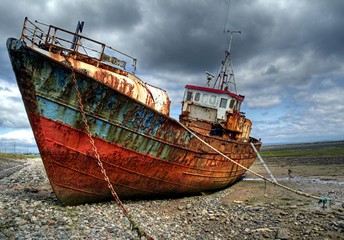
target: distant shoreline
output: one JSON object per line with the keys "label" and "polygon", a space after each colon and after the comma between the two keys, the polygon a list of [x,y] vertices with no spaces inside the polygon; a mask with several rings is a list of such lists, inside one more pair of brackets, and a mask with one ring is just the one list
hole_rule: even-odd
{"label": "distant shoreline", "polygon": [[337,140],[333,141],[327,141],[313,142],[295,143],[278,143],[274,144],[274,143],[265,145],[263,141],[262,149],[267,148],[283,147],[290,146],[290,148],[294,148],[292,147],[297,146],[303,145],[304,146],[310,145],[308,146],[315,145],[320,145],[318,146],[325,145],[343,145],[344,147],[344,140]]}

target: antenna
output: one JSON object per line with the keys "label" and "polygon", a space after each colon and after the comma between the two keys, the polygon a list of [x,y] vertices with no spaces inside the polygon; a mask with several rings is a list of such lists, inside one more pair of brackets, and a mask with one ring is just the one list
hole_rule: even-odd
{"label": "antenna", "polygon": [[216,80],[216,83],[219,79],[219,89],[224,90],[225,87],[225,89],[229,89],[229,85],[232,84],[234,87],[234,92],[237,94],[236,84],[232,64],[231,53],[231,49],[233,34],[237,33],[241,34],[241,31],[229,31],[229,30],[225,32],[227,32],[229,36],[230,40],[228,45],[228,49],[225,53],[225,57],[223,62],[222,63],[221,71],[220,72]]}
{"label": "antenna", "polygon": [[228,53],[230,54],[231,47],[233,34],[236,33],[242,34],[241,33],[241,31],[229,31],[228,29],[227,33],[229,33],[230,37],[230,39],[228,49]]}
{"label": "antenna", "polygon": [[213,78],[216,77],[207,71],[205,71],[206,74],[211,77]]}
{"label": "antenna", "polygon": [[228,1],[228,6],[227,10],[225,23],[223,32],[225,33],[228,26],[229,18],[229,14],[231,1],[229,0]]}
{"label": "antenna", "polygon": [[211,85],[210,84],[210,81],[214,78],[216,77],[207,71],[204,72],[207,74],[207,86]]}

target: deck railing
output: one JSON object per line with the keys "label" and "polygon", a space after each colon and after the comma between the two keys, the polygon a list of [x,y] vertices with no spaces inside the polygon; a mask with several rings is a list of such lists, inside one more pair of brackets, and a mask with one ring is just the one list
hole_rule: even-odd
{"label": "deck railing", "polygon": [[[97,63],[98,67],[100,63],[105,63],[108,65],[127,71],[129,71],[135,74],[137,61],[136,59],[103,43],[96,41],[92,39],[55,26],[49,25],[35,21],[35,24],[26,17],[24,23],[22,31],[21,40],[31,44],[32,46],[36,46],[51,51],[56,51],[56,49],[67,54],[70,53],[75,56],[77,55],[84,56],[87,58],[92,58]],[[131,67],[127,68],[127,62],[128,60],[132,62]]]}

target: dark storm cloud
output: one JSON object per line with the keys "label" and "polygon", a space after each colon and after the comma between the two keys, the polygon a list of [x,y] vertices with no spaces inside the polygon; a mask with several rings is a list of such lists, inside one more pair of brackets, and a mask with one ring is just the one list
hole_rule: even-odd
{"label": "dark storm cloud", "polygon": [[206,67],[214,68],[216,64],[220,63],[224,46],[224,37],[222,33],[226,12],[224,9],[226,5],[224,1],[189,1],[185,2],[179,1],[160,1],[150,6],[149,13],[154,17],[147,19],[145,30],[139,33],[141,52],[142,56],[145,60],[143,67],[151,69],[165,69],[169,71],[181,71],[189,73],[198,71],[204,71]]}
{"label": "dark storm cloud", "polygon": [[128,1],[102,1],[96,2],[87,0],[68,1],[64,0],[56,1],[40,1],[34,0],[29,2],[25,0],[21,0],[11,1],[5,0],[0,2],[0,25],[5,34],[14,34],[19,35],[25,15],[27,16],[32,20],[38,20],[48,24],[62,27],[71,30],[75,29],[77,21],[81,20],[85,21],[90,32],[98,32],[107,31],[108,34],[112,34],[113,29],[118,30],[124,29],[129,31],[142,20],[142,16],[139,11],[137,1],[132,0]]}
{"label": "dark storm cloud", "polygon": [[[340,128],[344,129],[343,123],[337,123],[334,119],[343,119],[343,104],[335,101],[318,101],[322,98],[328,99],[330,94],[332,99],[341,99],[341,93],[344,89],[344,30],[344,0],[292,0],[288,1],[262,0],[244,0],[240,1],[218,0],[192,0],[186,1],[168,0],[160,1],[156,0],[138,1],[133,0],[103,1],[76,1],[56,0],[42,1],[6,0],[0,2],[0,72],[0,80],[14,83],[14,78],[4,46],[7,37],[20,35],[24,16],[74,31],[78,20],[85,21],[83,34],[112,46],[138,58],[138,73],[142,76],[143,80],[167,89],[172,101],[172,112],[179,112],[183,86],[187,84],[204,84],[206,70],[216,75],[229,40],[224,31],[225,25],[227,30],[239,30],[243,33],[234,35],[232,49],[233,65],[240,93],[246,96],[246,111],[253,110],[262,111],[267,119],[257,119],[257,123],[254,127],[255,134],[275,140],[297,133],[300,128],[311,137],[312,128],[307,126],[312,125],[326,132],[335,132]],[[326,127],[324,123],[313,121],[321,116],[331,123]],[[15,114],[5,120],[8,125],[13,121]],[[230,6],[227,22],[225,22],[229,2]],[[279,117],[270,118],[275,115]]]}
{"label": "dark storm cloud", "polygon": [[[252,4],[232,4],[232,13],[231,18],[233,25],[239,26],[245,36],[241,36],[235,43],[237,48],[233,52],[234,62],[238,68],[245,68],[252,71],[256,71],[257,74],[266,72],[269,66],[273,66],[282,72],[272,82],[262,80],[262,89],[272,84],[278,84],[282,87],[289,84],[294,85],[304,85],[311,81],[313,76],[320,73],[331,72],[339,68],[343,60],[343,49],[342,44],[344,31],[340,30],[344,22],[344,18],[342,13],[339,9],[344,9],[344,1],[299,1],[295,2],[285,1],[246,1]],[[263,4],[269,4],[269,7]]]}
{"label": "dark storm cloud", "polygon": [[[7,34],[12,33],[19,35],[23,16],[29,16],[33,19],[38,19],[42,21],[74,30],[78,19],[86,22],[84,30],[85,35],[99,36],[106,37],[102,41],[111,40],[109,44],[119,45],[130,44],[131,51],[137,55],[144,69],[167,69],[171,71],[185,71],[189,72],[204,71],[206,67],[212,70],[217,70],[219,64],[226,46],[226,38],[223,33],[228,4],[226,0],[204,1],[130,1],[102,1],[95,3],[91,1],[33,1],[29,4],[25,1],[2,1],[1,6],[2,11],[7,11],[0,14],[1,28],[7,30]],[[341,10],[344,6],[344,1],[294,1],[259,1],[247,0],[245,1],[231,1],[228,18],[229,22],[228,27],[232,30],[241,30],[242,34],[234,37],[233,46],[233,55],[234,63],[239,66],[254,58],[261,57],[264,68],[262,72],[267,69],[265,55],[272,61],[282,55],[299,64],[305,59],[304,52],[312,49],[320,59],[324,56],[341,57],[344,50],[341,44],[344,40],[344,31],[340,31],[344,18]],[[122,42],[118,43],[111,41],[116,35],[121,38]]]}
{"label": "dark storm cloud", "polygon": [[[139,10],[137,1],[132,0],[128,1],[112,1],[110,0],[106,1],[101,1],[97,2],[91,1],[55,1],[56,6],[51,6],[53,15],[49,20],[54,22],[55,25],[59,25],[74,29],[76,25],[76,20],[83,20],[86,24],[87,31],[93,33],[93,34],[106,31],[110,35],[115,31],[123,30],[124,31],[131,31],[134,26],[142,20],[142,16]],[[55,11],[57,9],[66,9],[66,11]]]}

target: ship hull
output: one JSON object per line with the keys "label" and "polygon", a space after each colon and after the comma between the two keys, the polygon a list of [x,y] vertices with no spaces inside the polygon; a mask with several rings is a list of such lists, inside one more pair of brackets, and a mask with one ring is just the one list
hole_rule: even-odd
{"label": "ship hull", "polygon": [[[59,200],[66,205],[74,205],[111,200],[111,194],[97,161],[81,114],[72,74],[74,72],[89,127],[101,160],[112,185],[120,198],[160,198],[180,196],[223,188],[238,180],[246,171],[215,152],[187,131],[175,120],[159,112],[117,90],[98,79],[88,76],[87,71],[71,70],[64,61],[57,61],[39,52],[15,39],[9,39],[7,45],[12,64],[25,107],[46,172],[55,193]],[[248,143],[232,141],[206,135],[198,134],[198,136],[229,157],[249,169],[257,155]],[[261,147],[259,141],[255,148]]]}

